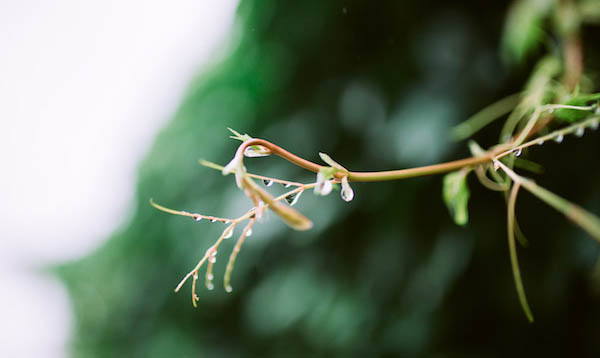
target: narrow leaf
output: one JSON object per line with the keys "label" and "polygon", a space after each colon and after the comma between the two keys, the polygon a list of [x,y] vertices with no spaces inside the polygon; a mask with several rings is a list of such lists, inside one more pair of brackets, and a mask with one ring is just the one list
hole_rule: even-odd
{"label": "narrow leaf", "polygon": [[244,175],[243,179],[244,187],[260,198],[268,207],[271,210],[277,214],[288,225],[294,229],[302,231],[312,228],[313,224],[311,221],[299,212],[291,207],[286,205],[279,201],[276,201],[268,192],[257,185],[248,177]]}
{"label": "narrow leaf", "polygon": [[221,171],[225,168],[224,167],[220,165],[213,162],[208,161],[200,158],[199,163],[202,165],[206,167],[211,168],[216,170]]}
{"label": "narrow leaf", "polygon": [[504,98],[488,106],[453,128],[451,135],[454,140],[459,141],[470,137],[478,131],[495,120],[511,112],[517,105],[520,101],[521,97],[521,93],[517,93]]}
{"label": "narrow leaf", "polygon": [[326,163],[333,168],[346,172],[348,171],[342,166],[338,163],[333,160],[330,156],[325,153],[319,152],[319,155],[322,160]]}
{"label": "narrow leaf", "polygon": [[460,169],[462,170],[452,172],[444,176],[443,187],[443,199],[450,212],[456,224],[463,226],[468,222],[468,210],[467,206],[470,195],[469,189],[467,185],[466,179],[469,169]]}
{"label": "narrow leaf", "polygon": [[243,142],[249,140],[253,138],[247,134],[243,134],[243,135],[233,129],[228,127],[227,129],[235,135],[229,137],[232,139],[238,140]]}
{"label": "narrow leaf", "polygon": [[[585,118],[589,116],[591,111],[580,110],[576,109],[561,108],[554,111],[554,116],[558,119],[564,121],[573,123],[578,120]],[[600,93],[593,94],[581,94],[573,97],[560,104],[575,106],[584,106],[592,103],[600,99]]]}

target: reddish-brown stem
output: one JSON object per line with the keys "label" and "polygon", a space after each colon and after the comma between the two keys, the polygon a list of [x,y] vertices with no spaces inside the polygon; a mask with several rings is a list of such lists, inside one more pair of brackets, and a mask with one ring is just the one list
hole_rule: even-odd
{"label": "reddish-brown stem", "polygon": [[[336,172],[336,178],[340,179],[344,176],[348,176],[349,181],[360,182],[366,182],[394,180],[422,176],[448,172],[468,166],[474,166],[488,162],[497,154],[503,150],[499,148],[489,152],[483,156],[472,157],[454,161],[421,167],[377,172],[354,172],[350,171],[346,173]],[[307,170],[317,173],[323,166],[302,158],[266,140],[256,138],[242,142],[235,155],[242,157],[247,147],[257,145],[263,146],[273,154],[277,155]]]}
{"label": "reddish-brown stem", "polygon": [[580,80],[583,70],[583,51],[580,33],[580,23],[577,5],[573,0],[562,0],[557,10],[557,17],[563,43],[562,47],[564,64],[563,84],[569,93],[573,92],[576,88]]}
{"label": "reddish-brown stem", "polygon": [[566,37],[566,42],[564,46],[565,66],[564,82],[566,89],[570,92],[574,91],[578,84],[583,70],[583,59],[581,39],[578,32],[573,32]]}
{"label": "reddish-brown stem", "polygon": [[492,156],[478,156],[432,165],[412,168],[386,171],[376,172],[349,172],[348,177],[350,181],[359,182],[366,182],[402,179],[435,174],[445,173],[469,166],[474,166],[491,161]]}
{"label": "reddish-brown stem", "polygon": [[264,147],[270,150],[272,154],[275,154],[303,168],[313,172],[318,172],[322,166],[302,158],[268,141],[262,139],[254,138],[242,143],[238,148],[236,155],[238,157],[243,157],[245,151],[247,147],[255,145],[259,145]]}

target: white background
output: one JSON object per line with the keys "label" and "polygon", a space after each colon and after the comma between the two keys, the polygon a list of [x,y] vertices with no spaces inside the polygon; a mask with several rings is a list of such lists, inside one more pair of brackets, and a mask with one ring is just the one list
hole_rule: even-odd
{"label": "white background", "polygon": [[73,319],[66,291],[59,282],[38,272],[45,265],[81,257],[100,245],[125,218],[133,195],[137,164],[151,144],[154,136],[172,115],[193,76],[218,58],[219,51],[225,48],[230,38],[237,0],[188,0],[165,2],[155,0],[103,1],[58,0],[53,1],[20,0],[0,2],[0,207],[0,357],[65,357]]}

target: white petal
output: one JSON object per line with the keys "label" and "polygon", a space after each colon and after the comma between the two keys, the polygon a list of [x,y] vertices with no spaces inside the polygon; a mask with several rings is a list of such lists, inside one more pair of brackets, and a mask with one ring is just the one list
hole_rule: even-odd
{"label": "white petal", "polygon": [[316,195],[321,195],[321,193],[325,179],[324,175],[320,172],[318,172],[317,175],[316,184],[314,188],[314,191]]}
{"label": "white petal", "polygon": [[325,181],[323,184],[323,185],[320,192],[321,195],[324,196],[328,195],[332,190],[333,186],[332,181]]}

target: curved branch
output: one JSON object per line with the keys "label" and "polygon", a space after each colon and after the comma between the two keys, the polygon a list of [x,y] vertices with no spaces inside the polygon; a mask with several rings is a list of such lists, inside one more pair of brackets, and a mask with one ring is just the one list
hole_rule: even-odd
{"label": "curved branch", "polygon": [[[350,171],[346,173],[336,173],[335,177],[340,180],[343,176],[347,176],[350,181],[357,182],[368,182],[394,180],[443,173],[459,169],[468,166],[473,166],[489,162],[499,153],[503,151],[499,148],[480,156],[467,158],[433,165],[404,169],[376,172],[356,172]],[[242,143],[238,148],[235,156],[243,159],[246,148],[251,146],[258,145],[268,149],[271,153],[279,156],[298,166],[313,172],[318,173],[323,166],[300,157],[264,139],[253,138]]]}

